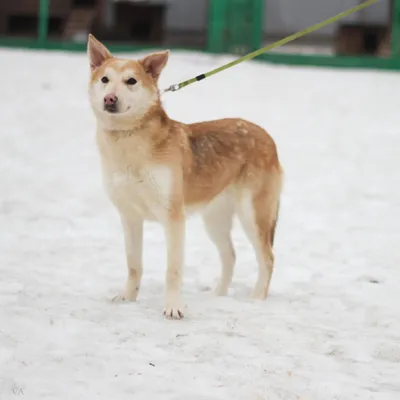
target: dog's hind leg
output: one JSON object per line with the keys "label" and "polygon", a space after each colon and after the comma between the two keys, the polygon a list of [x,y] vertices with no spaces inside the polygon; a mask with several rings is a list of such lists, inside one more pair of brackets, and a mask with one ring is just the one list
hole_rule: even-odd
{"label": "dog's hind leg", "polygon": [[233,246],[231,237],[232,223],[234,211],[233,205],[228,196],[225,194],[214,200],[214,201],[208,206],[203,214],[203,219],[205,227],[209,237],[215,245],[218,251],[222,268],[220,280],[215,290],[215,293],[220,296],[226,296],[232,279],[235,261],[235,252]]}
{"label": "dog's hind leg", "polygon": [[255,190],[247,189],[240,195],[238,203],[237,211],[239,219],[256,254],[259,270],[258,278],[252,296],[254,298],[263,300],[267,297],[274,266],[274,262],[273,245],[279,208],[279,202],[281,183],[281,179],[278,174],[277,176],[266,179],[263,185]]}

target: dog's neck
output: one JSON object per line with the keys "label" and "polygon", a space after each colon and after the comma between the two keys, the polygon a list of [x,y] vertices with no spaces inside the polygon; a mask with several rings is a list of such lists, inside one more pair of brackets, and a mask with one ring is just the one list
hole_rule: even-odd
{"label": "dog's neck", "polygon": [[98,129],[108,135],[116,137],[123,137],[135,135],[139,135],[147,131],[159,131],[166,130],[170,124],[170,120],[160,103],[158,103],[149,109],[147,113],[140,117],[125,117],[112,116],[106,120],[97,119]]}

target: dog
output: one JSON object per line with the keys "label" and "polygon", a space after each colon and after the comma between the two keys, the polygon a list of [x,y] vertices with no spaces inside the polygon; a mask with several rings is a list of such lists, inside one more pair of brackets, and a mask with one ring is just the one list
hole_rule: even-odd
{"label": "dog", "polygon": [[115,300],[135,302],[141,285],[142,269],[143,221],[157,221],[164,229],[167,252],[167,265],[164,316],[177,320],[184,316],[181,293],[186,218],[194,213],[201,214],[207,234],[217,248],[222,266],[221,276],[215,291],[217,295],[226,296],[232,279],[235,257],[231,236],[233,216],[237,215],[254,250],[258,264],[258,278],[252,297],[263,300],[267,297],[274,264],[273,245],[282,188],[283,176],[275,142],[263,128],[244,119],[230,118],[187,124],[171,119],[161,104],[158,80],[169,58],[169,51],[156,52],[137,60],[127,60],[114,57],[105,46],[90,34],[87,49],[90,66],[89,101],[97,122],[96,138],[105,190],[120,216],[124,237],[128,274],[125,289]]}

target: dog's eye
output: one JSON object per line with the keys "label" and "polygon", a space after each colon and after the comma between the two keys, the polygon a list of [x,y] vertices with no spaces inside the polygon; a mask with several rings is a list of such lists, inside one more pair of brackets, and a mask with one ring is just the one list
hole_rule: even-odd
{"label": "dog's eye", "polygon": [[133,85],[137,83],[137,82],[134,78],[130,78],[125,82],[129,85]]}
{"label": "dog's eye", "polygon": [[104,75],[101,79],[101,82],[105,84],[109,82],[109,79],[105,76]]}

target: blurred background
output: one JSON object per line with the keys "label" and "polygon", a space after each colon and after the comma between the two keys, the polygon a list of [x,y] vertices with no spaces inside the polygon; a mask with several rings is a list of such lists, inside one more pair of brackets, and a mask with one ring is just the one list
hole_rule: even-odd
{"label": "blurred background", "polygon": [[[131,50],[152,47],[182,48],[241,54],[251,51],[359,4],[363,0],[338,0],[332,1],[308,0],[75,0],[5,0],[0,2],[0,45],[7,46],[51,48],[73,50],[84,49],[88,33],[92,33],[101,40],[112,43],[114,50]],[[362,66],[366,61],[370,65],[394,66],[399,64],[391,58],[398,57],[400,13],[400,0],[382,0],[376,4],[335,23],[264,56],[272,61],[280,61],[292,64],[348,64]]]}

